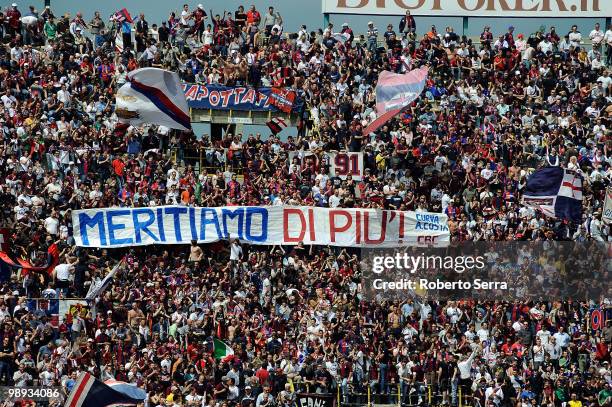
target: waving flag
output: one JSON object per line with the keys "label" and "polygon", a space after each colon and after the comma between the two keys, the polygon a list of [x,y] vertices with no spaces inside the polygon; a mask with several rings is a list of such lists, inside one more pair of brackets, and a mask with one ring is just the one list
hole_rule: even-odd
{"label": "waving flag", "polygon": [[50,275],[59,261],[59,249],[55,243],[48,248],[47,255],[47,261],[45,265],[41,266],[34,266],[27,260],[23,258],[18,258],[15,262],[5,251],[0,251],[0,262],[9,267],[22,269],[22,273],[26,274],[31,271],[39,272],[43,272]]}
{"label": "waving flag", "polygon": [[234,351],[233,350],[229,345],[222,341],[216,338],[215,338],[213,344],[214,342],[214,355],[215,359],[224,359],[229,356],[234,355]]}
{"label": "waving flag", "polygon": [[187,130],[191,128],[189,110],[180,82],[178,74],[157,68],[142,68],[130,72],[127,77],[128,81],[117,91],[116,102],[116,113],[120,121],[134,125],[147,123],[163,125],[173,129]]}
{"label": "waving flag", "polygon": [[425,86],[428,73],[427,68],[422,68],[413,70],[406,74],[396,74],[388,71],[384,71],[380,74],[376,88],[376,103],[377,117],[365,129],[363,133],[367,135],[375,131],[384,125],[388,121],[399,114],[415,100],[419,97]]}
{"label": "waving flag", "polygon": [[84,407],[95,406],[99,407],[114,406],[133,406],[143,402],[142,393],[138,394],[138,397],[134,397],[116,390],[110,386],[92,376],[90,373],[84,372],[79,377],[73,387],[64,407]]}
{"label": "waving flag", "polygon": [[146,399],[147,395],[146,391],[138,387],[134,384],[115,380],[111,379],[103,382],[110,387],[110,388],[130,397],[135,399],[139,399],[143,400]]}
{"label": "waving flag", "polygon": [[335,40],[343,44],[348,41],[350,40],[350,34],[346,33],[333,33],[332,36]]}
{"label": "waving flag", "polygon": [[133,23],[133,20],[128,11],[125,7],[113,14],[112,19],[116,20],[117,22],[121,22],[125,21],[129,23]]}
{"label": "waving flag", "polygon": [[119,268],[123,264],[124,258],[118,262],[108,274],[102,280],[98,279],[95,281],[93,281],[85,298],[88,300],[93,300],[100,296],[106,289],[111,283]]}
{"label": "waving flag", "polygon": [[282,118],[278,117],[274,117],[269,121],[266,124],[270,129],[274,135],[280,133],[283,129],[287,127],[287,125],[286,121]]}
{"label": "waving flag", "polygon": [[570,220],[577,223],[581,222],[582,214],[582,202],[583,198],[582,189],[582,176],[577,172],[559,167],[546,167],[536,171],[528,178],[523,197],[523,204],[527,206],[541,210],[546,216],[566,220]]}
{"label": "waving flag", "polygon": [[290,113],[292,111],[294,102],[296,97],[296,93],[290,89],[285,88],[273,87],[270,94],[270,103],[275,106],[280,110],[286,113]]}

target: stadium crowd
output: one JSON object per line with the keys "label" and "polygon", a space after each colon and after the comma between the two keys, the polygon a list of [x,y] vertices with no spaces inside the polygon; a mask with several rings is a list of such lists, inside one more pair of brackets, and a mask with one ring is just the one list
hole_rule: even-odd
{"label": "stadium crowd", "polygon": [[[204,245],[135,247],[130,249],[92,250],[73,246],[70,210],[95,207],[178,205],[301,205],[380,208],[446,213],[454,241],[610,241],[610,227],[601,220],[606,190],[612,180],[612,144],[609,127],[612,110],[612,28],[574,26],[567,34],[550,27],[525,35],[512,28],[495,36],[486,26],[478,41],[455,33],[454,28],[418,27],[410,14],[390,22],[384,31],[371,23],[365,27],[333,26],[311,30],[304,25],[287,34],[280,12],[249,7],[221,15],[190,4],[156,24],[141,13],[132,25],[118,17],[55,15],[51,7],[39,11],[14,4],[0,14],[0,205],[5,251],[42,265],[53,242],[60,250],[60,261],[51,274],[10,272],[0,284],[0,385],[73,387],[79,371],[87,370],[102,380],[114,379],[137,384],[149,392],[149,406],[295,406],[298,392],[340,395],[340,402],[364,404],[369,388],[376,402],[385,403],[502,406],[610,406],[612,396],[610,361],[612,322],[592,331],[589,316],[593,309],[609,309],[608,298],[513,301],[420,301],[412,299],[371,302],[361,296],[359,252],[353,248],[248,246],[235,241]],[[187,83],[292,87],[304,103],[298,128],[284,130],[292,136],[226,133],[221,140],[153,125],[137,128],[120,124],[113,110],[114,95],[130,71],[147,65],[177,71]],[[575,170],[584,177],[582,223],[552,219],[519,203],[529,173],[546,164]],[[410,109],[369,137],[361,131],[374,116],[376,78],[381,71],[406,72],[425,65],[430,70],[425,92]],[[47,313],[30,307],[30,298],[83,298],[94,279],[104,277],[123,258],[124,262],[112,285],[93,303],[54,321]],[[334,150],[364,153],[364,176],[361,182],[330,177],[326,167],[310,157]],[[234,355],[214,359],[212,343],[216,336],[233,349]],[[205,151],[205,166],[189,158],[197,148]],[[600,281],[609,294],[609,263]],[[289,162],[289,152],[300,151],[295,162]]]}

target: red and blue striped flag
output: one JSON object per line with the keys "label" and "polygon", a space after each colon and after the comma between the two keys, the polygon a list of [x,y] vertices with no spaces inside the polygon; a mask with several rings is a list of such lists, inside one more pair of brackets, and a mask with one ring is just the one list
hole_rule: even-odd
{"label": "red and blue striped flag", "polygon": [[425,86],[427,78],[428,72],[427,68],[422,68],[413,70],[406,74],[397,74],[388,71],[384,71],[380,74],[376,88],[376,103],[377,117],[365,129],[363,134],[367,135],[377,130],[381,127],[388,121],[400,113],[419,97]]}

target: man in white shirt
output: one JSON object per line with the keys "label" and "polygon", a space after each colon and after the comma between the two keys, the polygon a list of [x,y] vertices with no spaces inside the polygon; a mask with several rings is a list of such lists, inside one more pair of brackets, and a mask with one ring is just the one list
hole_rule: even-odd
{"label": "man in white shirt", "polygon": [[57,217],[57,213],[54,209],[51,214],[44,220],[44,225],[47,232],[48,233],[53,236],[57,236],[58,232],[59,225],[59,221]]}
{"label": "man in white shirt", "polygon": [[70,107],[71,100],[71,96],[70,92],[66,89],[66,85],[62,84],[60,89],[57,93],[57,98],[59,102],[63,103],[66,108]]}
{"label": "man in white shirt", "polygon": [[592,46],[593,50],[601,53],[602,51],[602,47],[605,34],[600,28],[600,24],[596,22],[594,29],[590,32],[589,37],[590,38],[592,42]]}
{"label": "man in white shirt", "polygon": [[14,207],[15,218],[17,222],[25,218],[27,213],[28,213],[29,209],[25,204],[23,200],[18,201],[18,205]]}
{"label": "man in white shirt", "polygon": [[549,36],[547,36],[538,44],[538,48],[543,54],[547,54],[553,50],[553,45],[551,41],[550,40]]}
{"label": "man in white shirt", "polygon": [[541,341],[542,346],[547,346],[549,342],[551,335],[550,331],[545,327],[544,326],[536,333],[536,337]]}
{"label": "man in white shirt", "polygon": [[65,263],[58,264],[55,268],[53,272],[53,279],[55,283],[56,288],[62,292],[64,297],[67,295],[70,284],[73,277],[75,266],[78,262],[78,258],[71,260],[70,256],[66,254],[65,259]]}
{"label": "man in white shirt", "polygon": [[235,261],[235,262],[239,261],[242,257],[243,253],[242,247],[241,247],[239,242],[237,239],[233,239],[231,243],[230,254],[230,261]]}
{"label": "man in white shirt", "polygon": [[569,34],[570,45],[575,47],[576,48],[580,47],[582,40],[582,35],[578,29],[577,25],[573,25]]}
{"label": "man in white shirt", "polygon": [[329,198],[329,207],[331,208],[335,208],[339,206],[341,201],[341,199],[339,196],[339,192],[337,189],[333,192],[335,193]]}
{"label": "man in white shirt", "polygon": [[184,4],[183,9],[181,12],[180,23],[184,26],[188,26],[190,21],[193,17],[192,13],[189,10],[189,8],[188,4]]}

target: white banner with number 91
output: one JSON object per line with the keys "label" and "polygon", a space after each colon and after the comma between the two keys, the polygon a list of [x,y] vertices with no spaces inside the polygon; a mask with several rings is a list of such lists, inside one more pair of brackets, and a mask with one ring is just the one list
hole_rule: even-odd
{"label": "white banner with number 91", "polygon": [[352,179],[358,181],[362,180],[364,165],[363,153],[359,152],[333,152],[327,154],[329,161],[330,176],[334,177],[334,176],[344,180],[349,175],[351,175]]}

